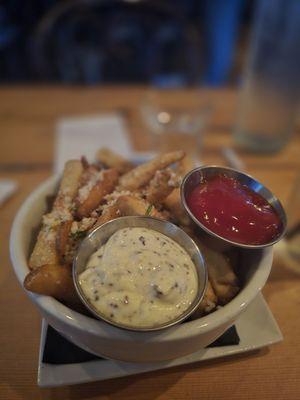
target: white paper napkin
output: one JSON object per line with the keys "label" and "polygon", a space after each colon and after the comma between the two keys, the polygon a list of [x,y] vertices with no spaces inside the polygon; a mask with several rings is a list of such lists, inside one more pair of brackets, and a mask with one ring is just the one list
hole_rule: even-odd
{"label": "white paper napkin", "polygon": [[15,193],[18,187],[17,183],[15,181],[7,179],[0,179],[0,206],[11,196]]}
{"label": "white paper napkin", "polygon": [[65,161],[70,159],[79,158],[84,155],[88,160],[93,161],[97,150],[101,147],[107,147],[129,159],[132,153],[132,149],[122,116],[116,113],[110,113],[112,114],[95,115],[71,118],[65,118],[58,121],[56,129],[56,139],[54,161],[54,172],[62,172]]}

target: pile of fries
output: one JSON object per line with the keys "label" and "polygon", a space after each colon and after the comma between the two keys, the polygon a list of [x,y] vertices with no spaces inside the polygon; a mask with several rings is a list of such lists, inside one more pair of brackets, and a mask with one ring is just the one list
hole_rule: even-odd
{"label": "pile of fries", "polygon": [[90,165],[85,159],[68,161],[65,166],[62,178],[51,211],[43,216],[42,225],[29,260],[30,273],[25,278],[24,285],[27,290],[37,293],[51,296],[73,307],[80,303],[73,284],[72,275],[72,263],[80,242],[92,229],[120,216],[146,215],[173,222],[182,228],[197,241],[204,255],[208,267],[209,281],[204,298],[193,317],[197,318],[214,310],[217,306],[227,304],[239,291],[239,283],[229,258],[223,254],[213,251],[202,244],[193,229],[192,225],[181,204],[179,185],[183,176],[193,168],[193,162],[182,150],[162,154],[150,161],[135,167],[131,162],[103,147],[96,153],[96,162]]}

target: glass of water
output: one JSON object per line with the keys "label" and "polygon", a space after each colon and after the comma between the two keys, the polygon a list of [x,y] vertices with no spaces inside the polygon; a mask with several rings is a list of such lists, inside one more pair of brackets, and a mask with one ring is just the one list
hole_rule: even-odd
{"label": "glass of water", "polygon": [[144,122],[151,134],[152,149],[159,152],[171,151],[181,149],[192,156],[198,159],[202,145],[203,133],[206,126],[212,110],[210,105],[204,101],[198,90],[186,90],[182,91],[174,89],[168,89],[154,90],[148,92],[142,102],[141,108],[141,112]]}
{"label": "glass of water", "polygon": [[261,0],[257,2],[257,9],[244,85],[241,94],[237,125],[234,134],[235,141],[243,148],[257,152],[273,152],[281,149],[288,141],[292,133],[299,105],[300,91],[300,0]]}

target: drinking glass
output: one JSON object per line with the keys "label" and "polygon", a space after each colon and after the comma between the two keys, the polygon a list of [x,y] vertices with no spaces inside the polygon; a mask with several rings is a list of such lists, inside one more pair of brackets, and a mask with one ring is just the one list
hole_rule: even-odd
{"label": "drinking glass", "polygon": [[237,125],[234,134],[235,142],[245,149],[257,152],[274,152],[281,149],[288,141],[292,133],[299,104],[300,88],[300,0],[261,0],[257,2],[257,9],[249,57],[244,84],[241,94]]}
{"label": "drinking glass", "polygon": [[142,102],[141,109],[142,118],[151,134],[152,149],[161,152],[181,149],[198,159],[201,149],[204,129],[206,126],[212,110],[210,105],[204,100],[197,90],[188,90],[182,91],[174,89],[164,89],[160,90],[150,90],[146,95]]}
{"label": "drinking glass", "polygon": [[288,228],[286,238],[286,247],[290,255],[294,257],[298,261],[299,265],[299,272],[300,270],[300,171],[296,178],[289,198],[287,204],[287,208]]}

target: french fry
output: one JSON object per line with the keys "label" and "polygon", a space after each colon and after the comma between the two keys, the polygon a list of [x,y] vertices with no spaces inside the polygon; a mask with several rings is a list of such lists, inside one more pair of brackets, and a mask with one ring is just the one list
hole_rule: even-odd
{"label": "french fry", "polygon": [[195,163],[193,159],[190,155],[185,155],[185,157],[181,160],[179,161],[177,169],[177,172],[182,178],[195,167]]}
{"label": "french fry", "polygon": [[192,320],[199,318],[215,309],[218,303],[218,299],[215,293],[209,280],[208,279],[207,287],[203,298],[201,302],[196,310],[192,315]]}
{"label": "french fry", "polygon": [[181,225],[185,226],[189,226],[191,222],[189,217],[183,207],[181,201],[180,193],[180,189],[179,188],[175,188],[170,194],[168,197],[163,200],[163,204],[170,212],[170,213],[174,220]]}
{"label": "french fry", "polygon": [[102,172],[102,179],[97,182],[91,189],[88,194],[87,198],[82,202],[84,203],[79,204],[76,214],[79,219],[84,217],[88,217],[93,210],[98,207],[101,202],[107,194],[111,193],[114,189],[118,179],[118,173],[116,169],[109,169]]}
{"label": "french fry", "polygon": [[120,210],[119,210],[117,205],[115,204],[108,206],[103,212],[100,217],[99,216],[96,223],[93,227],[93,229],[104,224],[105,223],[110,221],[120,216]]}
{"label": "french fry", "polygon": [[228,258],[223,253],[215,251],[205,246],[198,238],[197,243],[203,254],[207,265],[209,279],[211,283],[213,289],[218,298],[220,304],[223,305],[228,303],[239,291],[239,282],[237,277],[230,263]]}
{"label": "french fry", "polygon": [[107,148],[100,148],[96,154],[96,159],[102,163],[105,166],[109,168],[114,168],[118,171],[120,175],[125,173],[132,169],[133,169],[133,164],[121,156],[111,150]]}
{"label": "french fry", "polygon": [[46,264],[30,272],[26,277],[24,283],[24,287],[28,290],[32,292],[45,295],[52,296],[57,299],[69,303],[75,303],[79,302],[79,301],[73,282],[71,270],[68,266],[66,266],[55,264]]}
{"label": "french fry", "polygon": [[120,213],[120,216],[145,216],[145,215],[161,219],[166,219],[164,215],[158,211],[155,207],[146,201],[142,199],[132,196],[128,195],[124,195],[119,197],[116,201],[116,205]]}
{"label": "french fry", "polygon": [[56,240],[57,228],[55,227],[52,228],[44,225],[41,229],[38,235],[37,240],[32,253],[29,260],[29,265],[30,269],[34,269],[38,268],[42,265],[50,263],[59,263],[59,256],[57,252],[56,244]]}
{"label": "french fry", "polygon": [[118,189],[123,190],[135,190],[140,188],[148,184],[155,174],[157,170],[161,170],[174,163],[177,162],[183,158],[185,154],[183,151],[175,151],[173,152],[167,153],[160,155],[152,160],[137,167],[120,177]]}
{"label": "french fry", "polygon": [[90,165],[90,164],[86,158],[85,156],[82,156],[80,160],[84,170],[88,169]]}
{"label": "french fry", "polygon": [[82,174],[80,180],[79,188],[81,189],[83,187],[92,179],[93,175],[100,172],[98,168],[97,168],[92,164],[88,164],[86,160],[85,159],[84,164],[85,166]]}
{"label": "french fry", "polygon": [[[163,203],[166,208],[170,211],[175,220],[181,225],[186,226],[190,226],[190,219],[187,214],[182,205],[180,193],[180,188],[174,188],[174,189],[167,198],[164,199]],[[195,163],[191,156],[185,155],[178,163],[178,165],[176,169],[176,173],[182,178],[191,170],[195,167]]]}
{"label": "french fry", "polygon": [[72,265],[76,253],[81,241],[92,228],[96,221],[96,218],[84,218],[80,221],[72,221],[71,226],[61,227],[62,231],[60,236],[59,234],[58,236],[62,242],[56,244],[62,248],[62,258],[61,264],[68,265]]}
{"label": "french fry", "polygon": [[122,216],[132,216],[139,215],[143,216],[146,215],[154,217],[161,219],[167,219],[166,215],[157,211],[153,205],[142,199],[133,196],[127,195],[122,195],[117,198],[115,203],[111,205],[106,208],[98,219],[96,223],[93,227],[93,229],[104,224],[105,223]]}
{"label": "french fry", "polygon": [[150,181],[149,186],[146,190],[146,195],[145,197],[148,202],[156,206],[161,204],[164,199],[172,192],[173,188],[169,183],[171,176],[170,172],[165,170],[157,171],[152,180]]}
{"label": "french fry", "polygon": [[58,193],[53,205],[53,210],[69,209],[70,204],[76,195],[79,187],[80,181],[83,171],[83,167],[81,161],[77,160],[71,160],[66,162],[63,174]]}
{"label": "french fry", "polygon": [[64,263],[65,261],[65,257],[68,244],[69,240],[69,236],[71,228],[73,222],[74,221],[70,220],[68,221],[62,222],[58,229],[56,240],[56,247],[60,263]]}
{"label": "french fry", "polygon": [[71,160],[66,163],[57,196],[54,202],[52,212],[47,214],[43,220],[42,227],[38,235],[37,241],[29,260],[29,265],[32,270],[46,264],[57,264],[59,261],[56,244],[57,230],[60,220],[72,218],[71,213],[72,201],[77,193],[81,176],[83,171],[83,167],[81,162],[77,160]]}

